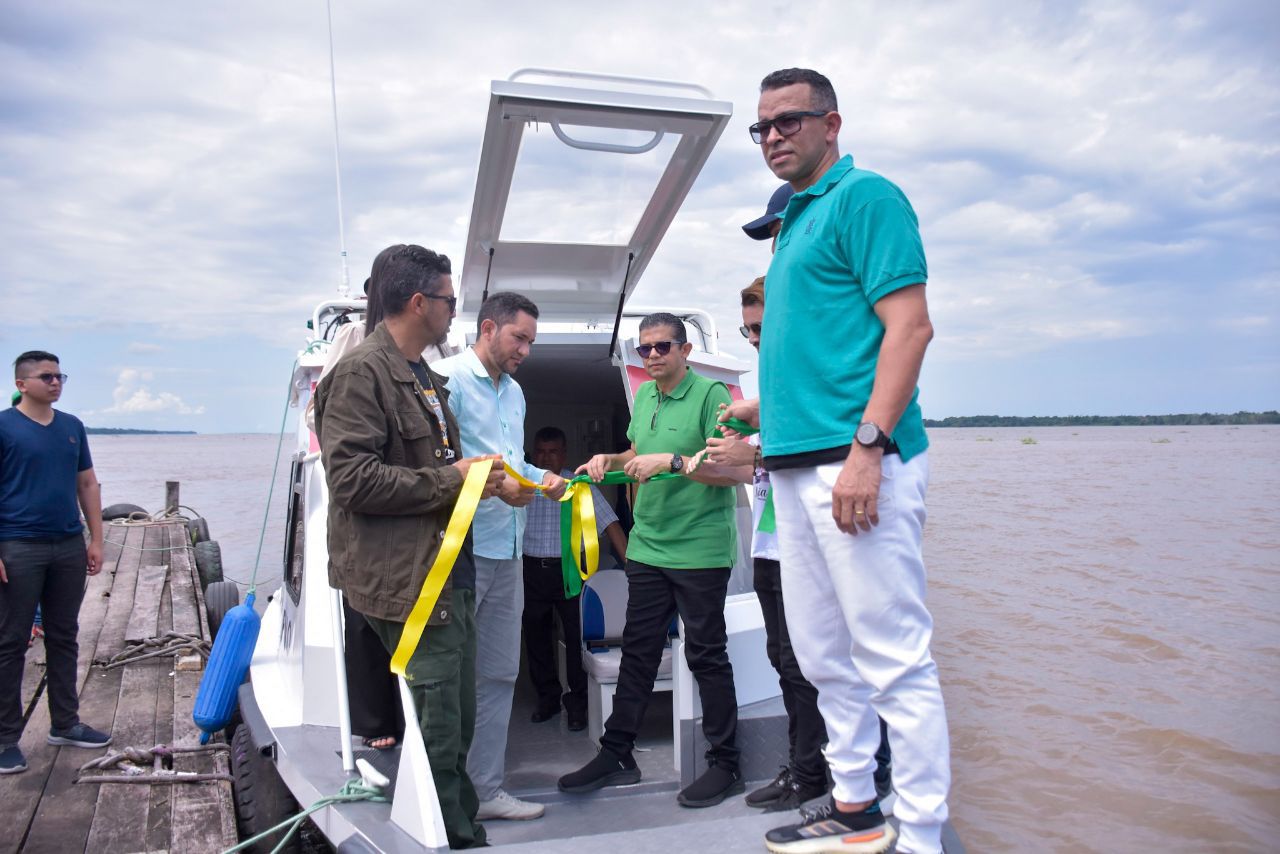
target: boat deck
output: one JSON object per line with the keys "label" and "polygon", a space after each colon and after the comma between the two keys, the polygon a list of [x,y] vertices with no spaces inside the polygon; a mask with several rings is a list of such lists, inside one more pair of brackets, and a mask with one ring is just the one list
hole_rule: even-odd
{"label": "boat deck", "polygon": [[[81,771],[82,764],[129,746],[148,750],[157,745],[197,747],[200,734],[192,722],[192,711],[203,670],[199,661],[162,656],[109,669],[102,665],[127,647],[127,641],[176,633],[210,637],[187,528],[182,518],[143,524],[107,524],[104,571],[88,579],[80,620],[77,678],[82,720],[114,735],[110,748],[94,750],[47,745],[49,714],[45,696],[45,658],[43,642],[37,638],[27,653],[22,695],[27,724],[20,744],[30,768],[22,773],[0,777],[0,852],[122,852],[159,851],[203,853],[224,850],[237,842],[230,780],[165,784],[76,783],[77,776],[121,775],[119,768]],[[229,755],[224,749],[175,757],[163,763],[164,770],[229,775]]]}

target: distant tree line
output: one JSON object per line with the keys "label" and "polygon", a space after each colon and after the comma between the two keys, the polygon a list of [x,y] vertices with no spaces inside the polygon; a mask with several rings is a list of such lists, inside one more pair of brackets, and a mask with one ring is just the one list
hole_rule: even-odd
{"label": "distant tree line", "polygon": [[950,417],[939,420],[925,419],[925,427],[1016,427],[1039,426],[1143,426],[1280,424],[1280,412],[1272,410],[1261,412],[1248,412],[1242,411],[1231,414],[1218,413],[1102,416],[1098,415],[1076,416],[1034,416],[1028,417],[985,415]]}
{"label": "distant tree line", "polygon": [[86,433],[92,435],[194,435],[197,431],[183,430],[159,430],[124,428],[108,428],[86,427]]}

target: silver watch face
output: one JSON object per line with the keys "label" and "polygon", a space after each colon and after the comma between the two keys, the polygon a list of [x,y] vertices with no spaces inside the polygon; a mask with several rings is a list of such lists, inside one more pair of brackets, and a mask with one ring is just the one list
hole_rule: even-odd
{"label": "silver watch face", "polygon": [[869,421],[860,425],[856,432],[855,437],[859,444],[866,446],[874,446],[883,432],[877,426]]}

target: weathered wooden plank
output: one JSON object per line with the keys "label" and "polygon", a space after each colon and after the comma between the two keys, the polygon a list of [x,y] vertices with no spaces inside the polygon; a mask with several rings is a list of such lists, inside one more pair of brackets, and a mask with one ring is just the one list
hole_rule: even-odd
{"label": "weathered wooden plank", "polygon": [[104,526],[104,545],[103,572],[114,572],[119,558],[123,552],[121,545],[125,537],[125,525],[106,522]]}
{"label": "weathered wooden plank", "polygon": [[139,568],[133,603],[133,607],[125,633],[125,643],[134,643],[157,637],[157,631],[160,600],[168,573],[168,567],[164,565],[149,565],[145,563]]}
{"label": "weathered wooden plank", "polygon": [[[170,848],[171,819],[173,786],[150,786],[150,805],[145,847],[145,851],[164,851]],[[172,740],[173,728],[173,674],[170,669],[164,672],[157,695],[154,743],[170,744]],[[161,597],[159,620],[159,632],[164,633],[172,630],[172,613],[167,589]]]}
{"label": "weathered wooden plank", "polygon": [[[0,777],[0,819],[6,832],[0,835],[0,852],[12,852],[20,849],[39,806],[41,797],[50,779],[58,749],[45,743],[50,724],[47,701],[42,695],[31,715],[20,743],[29,765],[28,772]],[[88,577],[84,601],[81,607],[77,672],[77,684],[83,690],[97,647],[97,643],[114,584],[115,573],[105,570],[97,575]],[[85,717],[89,722],[98,727],[109,726],[110,721],[99,721]]]}
{"label": "weathered wooden plank", "polygon": [[[171,833],[173,854],[200,854],[204,852],[225,850],[237,843],[233,795],[230,784],[225,782],[195,784],[179,787],[172,796]],[[202,672],[178,671],[174,673],[173,744],[198,744],[200,731],[194,725],[192,714]],[[190,549],[175,549],[171,551],[172,559],[170,581],[176,588],[185,577],[195,603],[203,602]],[[229,773],[229,759],[224,751],[211,756],[175,756],[174,770]],[[187,612],[205,637],[209,636],[203,606]],[[172,542],[177,546],[180,536],[185,543],[186,530],[171,532]],[[180,615],[178,608],[179,601],[175,596],[173,619],[177,632]],[[186,574],[180,570],[184,562],[188,568]]]}
{"label": "weathered wooden plank", "polygon": [[[235,816],[230,784],[226,782],[209,782],[176,787],[172,795],[171,832],[173,854],[202,854],[206,852],[224,850],[236,844]],[[201,673],[177,671],[174,678],[174,745],[193,745],[198,743],[198,731],[193,724],[191,715]],[[174,756],[174,769],[183,771],[228,773],[228,764],[224,752],[214,756],[202,755]]]}
{"label": "weathered wooden plank", "polygon": [[[85,851],[99,789],[97,785],[75,785],[73,781],[81,764],[103,753],[102,749],[88,750],[71,747],[49,747],[55,754],[38,806],[21,850],[26,854],[64,854],[75,851]],[[80,717],[98,728],[110,731],[113,725],[121,684],[121,668],[104,672],[96,668],[89,676],[80,696]],[[47,734],[47,721],[38,734],[41,743]],[[28,737],[37,735],[28,731]]]}
{"label": "weathered wooden plank", "polygon": [[[144,850],[151,799],[135,786],[126,784],[102,784],[99,789],[85,851],[123,854]],[[148,749],[154,746],[157,715],[157,696],[161,687],[168,690],[170,686],[167,676],[162,680],[160,675],[167,674],[170,663],[167,659],[152,660],[124,665],[116,714],[112,732],[114,749],[133,747]],[[108,770],[101,774],[115,773]]]}
{"label": "weathered wooden plank", "polygon": [[98,639],[96,659],[105,661],[124,649],[124,634],[132,609],[138,574],[149,540],[154,541],[155,535],[151,533],[156,527],[149,525],[126,526],[127,536],[117,568],[107,610]]}
{"label": "weathered wooden plank", "polygon": [[204,623],[203,609],[200,605],[200,590],[195,570],[194,559],[185,523],[179,522],[167,527],[168,533],[170,568],[170,584],[173,628],[176,633],[197,634],[208,639],[207,627],[201,630]]}

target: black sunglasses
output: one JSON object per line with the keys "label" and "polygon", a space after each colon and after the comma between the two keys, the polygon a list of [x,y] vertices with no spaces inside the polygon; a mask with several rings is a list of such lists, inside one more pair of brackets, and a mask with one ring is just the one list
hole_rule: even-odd
{"label": "black sunglasses", "polygon": [[739,330],[743,336],[749,338],[752,333],[758,336],[761,334],[762,324],[760,323],[754,323],[752,324],[745,324],[740,326]]}
{"label": "black sunglasses", "polygon": [[789,137],[800,131],[803,117],[818,117],[827,115],[830,111],[812,110],[783,113],[771,120],[760,121],[749,126],[748,130],[753,141],[757,144],[761,144],[769,135],[770,129],[776,129],[783,138]]}
{"label": "black sunglasses", "polygon": [[637,345],[636,349],[642,359],[648,359],[655,350],[659,356],[664,356],[668,354],[674,345],[682,344],[685,342],[676,342],[668,340],[653,343]]}
{"label": "black sunglasses", "polygon": [[42,373],[40,374],[29,375],[22,379],[39,379],[46,384],[52,384],[55,379],[61,383],[65,384],[69,377],[64,373]]}
{"label": "black sunglasses", "polygon": [[450,312],[456,311],[457,300],[457,296],[445,296],[423,293],[424,298],[435,300],[446,301],[449,305]]}

